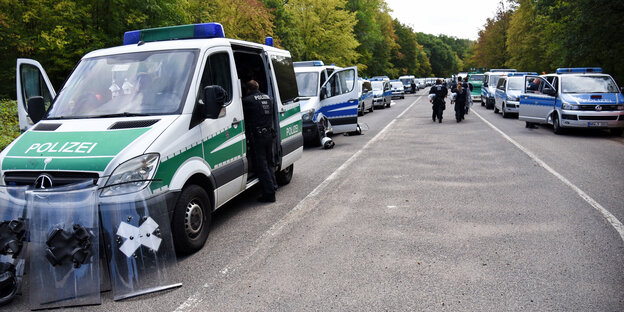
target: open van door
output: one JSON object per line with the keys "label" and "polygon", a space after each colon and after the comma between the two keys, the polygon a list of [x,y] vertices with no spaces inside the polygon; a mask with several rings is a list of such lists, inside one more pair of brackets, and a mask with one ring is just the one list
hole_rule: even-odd
{"label": "open van door", "polygon": [[320,109],[323,115],[327,117],[331,125],[332,133],[352,132],[357,130],[358,102],[358,80],[357,67],[351,67],[335,71],[322,86],[320,94],[321,98]]}
{"label": "open van door", "polygon": [[549,122],[549,117],[554,109],[556,100],[556,91],[548,81],[542,77],[526,75],[524,79],[523,93],[521,94],[519,104],[519,120],[534,123],[545,124]]}
{"label": "open van door", "polygon": [[18,58],[16,69],[16,87],[18,111],[20,130],[25,131],[34,124],[28,113],[28,100],[38,96],[43,98],[46,112],[47,111],[56,95],[56,93],[45,71],[42,67],[40,63],[34,60]]}

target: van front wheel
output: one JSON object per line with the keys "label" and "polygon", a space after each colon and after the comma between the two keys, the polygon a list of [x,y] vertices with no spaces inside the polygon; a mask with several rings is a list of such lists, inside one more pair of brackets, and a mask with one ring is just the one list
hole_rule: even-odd
{"label": "van front wheel", "polygon": [[294,169],[294,164],[291,164],[291,165],[287,167],[276,173],[276,180],[279,186],[281,186],[289,184],[292,178]]}
{"label": "van front wheel", "polygon": [[211,216],[211,205],[210,200],[205,190],[201,187],[197,185],[189,185],[184,187],[176,204],[173,214],[172,230],[174,242],[177,253],[182,254],[191,254],[200,250],[207,240],[210,228]]}

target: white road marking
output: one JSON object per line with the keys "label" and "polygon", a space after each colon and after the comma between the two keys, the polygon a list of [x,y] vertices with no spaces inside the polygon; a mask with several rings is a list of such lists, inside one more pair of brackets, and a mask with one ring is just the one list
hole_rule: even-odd
{"label": "white road marking", "polygon": [[476,116],[477,116],[485,123],[501,135],[501,136],[514,145],[528,156],[534,161],[573,190],[584,200],[588,203],[602,215],[613,227],[624,241],[624,225],[612,214],[595,200],[582,190],[548,165],[529,150],[517,142],[484,118],[474,110],[472,110]]}
{"label": "white road marking", "polygon": [[[375,142],[394,124],[396,120],[402,117],[421,98],[415,100],[404,110],[387,125],[374,137],[369,141],[336,170],[330,175],[305,197],[292,209],[254,242],[255,248],[234,266],[228,266],[219,271],[222,275],[227,276],[229,272],[234,272],[236,267],[238,267],[245,263],[260,250],[262,242],[278,234],[284,226],[288,225],[298,213],[304,212],[303,208],[307,202],[315,198],[318,194],[322,193],[329,184],[338,177],[338,175],[351,165],[362,153],[366,149]],[[175,312],[194,311],[198,304],[204,300],[200,298],[203,292],[199,291],[189,297],[186,301],[176,308]],[[205,288],[209,287],[208,282],[202,286]],[[307,207],[314,207],[313,204]]]}

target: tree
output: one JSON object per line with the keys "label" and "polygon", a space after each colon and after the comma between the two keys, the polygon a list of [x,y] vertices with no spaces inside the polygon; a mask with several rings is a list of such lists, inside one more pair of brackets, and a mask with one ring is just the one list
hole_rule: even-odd
{"label": "tree", "polygon": [[513,11],[506,8],[504,2],[501,1],[495,17],[487,19],[483,29],[479,31],[479,37],[476,44],[475,53],[472,57],[471,63],[478,64],[478,67],[498,68],[505,67],[509,58],[507,52],[507,33]]}

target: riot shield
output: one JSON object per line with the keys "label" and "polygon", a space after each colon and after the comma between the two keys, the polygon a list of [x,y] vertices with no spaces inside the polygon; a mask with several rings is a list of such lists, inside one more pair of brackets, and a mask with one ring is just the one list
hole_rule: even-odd
{"label": "riot shield", "polygon": [[0,306],[7,304],[20,292],[26,257],[28,230],[28,223],[26,217],[26,204],[25,197],[26,187],[0,187]]}
{"label": "riot shield", "polygon": [[29,212],[31,240],[30,247],[30,301],[31,309],[38,309],[73,306],[100,304],[99,226],[98,218],[97,189],[91,182],[82,184],[49,189],[30,190],[26,192],[27,208]]}
{"label": "riot shield", "polygon": [[183,284],[174,282],[179,279],[177,268],[177,263],[170,226],[170,222],[165,200],[161,196],[145,199],[140,193],[100,198],[100,211],[102,222],[102,231],[108,254],[114,301],[181,286]]}

